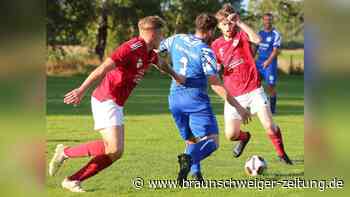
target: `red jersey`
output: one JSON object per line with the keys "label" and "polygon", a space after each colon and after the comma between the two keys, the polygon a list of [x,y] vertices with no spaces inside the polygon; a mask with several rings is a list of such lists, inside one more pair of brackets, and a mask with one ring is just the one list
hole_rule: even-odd
{"label": "red jersey", "polygon": [[158,58],[157,54],[153,50],[147,53],[147,49],[145,41],[141,37],[136,37],[124,43],[116,49],[113,52],[110,57],[115,63],[115,68],[107,73],[103,79],[91,95],[101,102],[110,99],[119,105],[123,107],[127,99],[140,80],[144,77],[145,72],[149,67],[150,63],[158,64]]}
{"label": "red jersey", "polygon": [[239,96],[245,94],[254,90],[261,86],[261,81],[256,67],[254,58],[253,58],[249,41],[248,36],[244,31],[238,31],[233,38],[229,40],[225,40],[223,36],[219,37],[213,42],[211,46],[216,56],[218,64],[223,65],[224,67],[224,75],[223,73],[224,85],[228,91],[231,96]]}

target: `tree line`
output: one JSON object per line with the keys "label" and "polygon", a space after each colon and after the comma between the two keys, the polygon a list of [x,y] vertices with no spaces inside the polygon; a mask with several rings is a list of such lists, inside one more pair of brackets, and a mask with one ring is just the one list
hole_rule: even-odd
{"label": "tree line", "polygon": [[141,18],[148,15],[158,15],[164,18],[167,23],[167,27],[165,31],[166,36],[176,33],[185,33],[194,31],[194,20],[197,14],[204,12],[215,13],[225,3],[232,3],[236,9],[240,12],[242,20],[253,26],[257,30],[261,28],[261,16],[266,12],[270,12],[274,14],[276,27],[282,33],[285,46],[294,42],[299,43],[303,43],[303,26],[304,22],[303,13],[303,1],[287,0],[250,0],[248,10],[242,8],[242,0],[135,0],[49,0],[47,3],[47,45],[53,47],[65,45],[80,45],[87,46],[93,50],[102,59],[106,49],[112,49],[122,42],[137,34],[137,21]]}

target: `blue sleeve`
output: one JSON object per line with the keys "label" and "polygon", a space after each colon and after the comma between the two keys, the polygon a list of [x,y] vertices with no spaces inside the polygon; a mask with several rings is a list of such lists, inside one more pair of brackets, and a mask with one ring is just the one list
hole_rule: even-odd
{"label": "blue sleeve", "polygon": [[280,48],[281,44],[281,38],[280,34],[276,31],[274,31],[274,36],[275,34],[274,38],[273,47],[276,48]]}
{"label": "blue sleeve", "polygon": [[162,53],[169,53],[173,43],[176,37],[176,35],[169,37],[161,41],[159,48],[159,52]]}
{"label": "blue sleeve", "polygon": [[217,65],[214,53],[210,48],[202,48],[201,51],[201,57],[202,67],[204,72],[206,76],[217,75],[217,71],[216,66]]}

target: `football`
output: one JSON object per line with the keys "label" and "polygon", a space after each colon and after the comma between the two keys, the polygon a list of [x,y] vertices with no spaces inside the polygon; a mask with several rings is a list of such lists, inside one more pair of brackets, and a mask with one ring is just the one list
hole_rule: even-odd
{"label": "football", "polygon": [[263,174],[264,172],[267,168],[267,164],[265,160],[261,157],[256,155],[251,156],[246,162],[244,167],[247,174],[247,175],[251,176],[255,176]]}

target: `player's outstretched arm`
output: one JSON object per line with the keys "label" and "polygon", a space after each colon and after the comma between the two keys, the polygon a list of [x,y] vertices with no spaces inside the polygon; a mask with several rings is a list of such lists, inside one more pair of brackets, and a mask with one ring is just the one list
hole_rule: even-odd
{"label": "player's outstretched arm", "polygon": [[179,84],[185,84],[186,80],[186,77],[182,75],[178,74],[170,67],[166,64],[160,64],[158,65],[154,64],[150,64],[153,66],[161,72],[167,74],[172,78]]}
{"label": "player's outstretched arm", "polygon": [[160,57],[161,55],[166,53],[166,49],[162,54],[159,50],[153,50],[157,53],[158,57],[158,63],[156,64],[150,64],[153,66],[162,73],[165,74],[167,74],[172,78],[179,84],[184,84],[186,80],[186,77],[182,75],[178,74],[164,61],[163,62],[163,57]]}
{"label": "player's outstretched arm", "polygon": [[241,106],[238,102],[234,97],[230,96],[225,88],[221,83],[217,76],[213,75],[208,77],[208,80],[210,84],[213,91],[218,95],[228,102],[230,105],[234,106],[242,118],[242,122],[245,124],[249,123],[251,120],[251,115],[249,111]]}
{"label": "player's outstretched arm", "polygon": [[229,21],[230,20],[235,21],[238,27],[242,30],[248,34],[249,40],[251,42],[258,45],[261,41],[261,37],[250,27],[240,20],[240,17],[235,12],[227,17]]}
{"label": "player's outstretched arm", "polygon": [[94,82],[99,80],[103,78],[107,72],[113,69],[114,67],[114,62],[111,58],[107,58],[100,66],[93,70],[90,74],[85,80],[78,88],[74,89],[67,93],[64,97],[64,103],[67,104],[71,104],[78,105],[81,101],[86,91]]}

